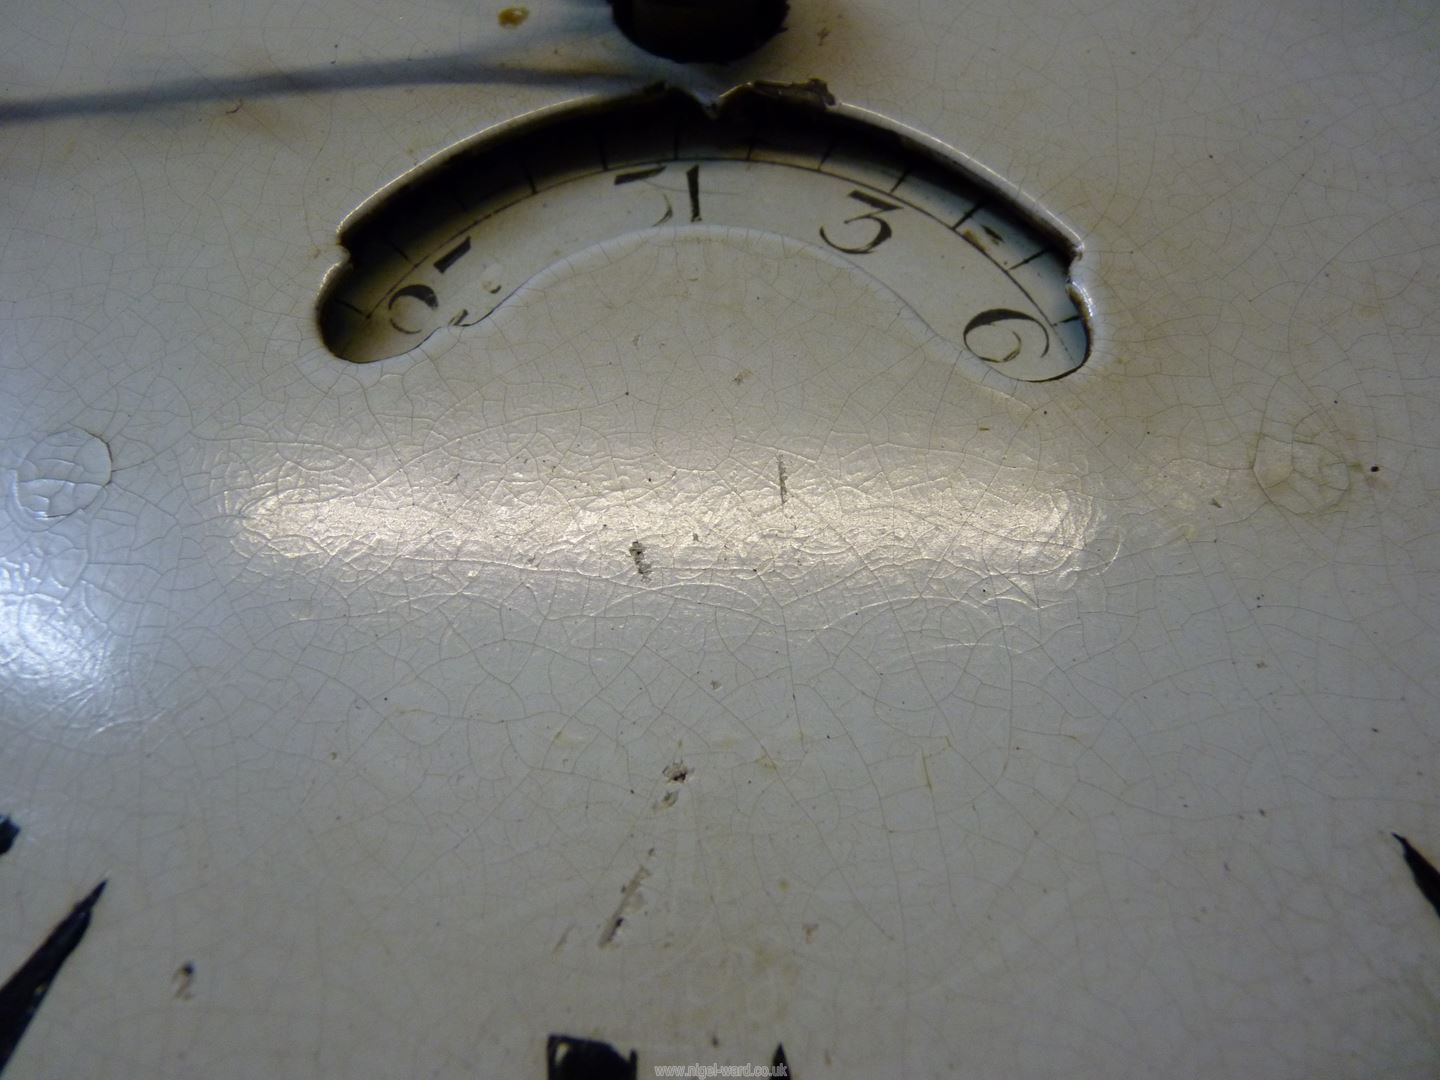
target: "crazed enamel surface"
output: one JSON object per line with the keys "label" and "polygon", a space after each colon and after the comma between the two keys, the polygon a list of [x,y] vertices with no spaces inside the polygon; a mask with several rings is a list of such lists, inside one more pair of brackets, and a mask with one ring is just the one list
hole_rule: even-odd
{"label": "crazed enamel surface", "polygon": [[[0,468],[0,797],[23,831],[0,865],[0,968],[7,974],[101,877],[110,881],[90,927],[22,1042],[6,1076],[540,1076],[551,1032],[638,1047],[641,1063],[768,1062],[779,1041],[798,1076],[1433,1076],[1440,1042],[1440,930],[1390,834],[1436,853],[1440,424],[1435,61],[1440,27],[1427,7],[1271,5],[794,4],[785,35],[744,63],[694,74],[637,53],[600,5],[533,5],[523,26],[500,28],[494,10],[234,3],[212,8],[118,2],[88,11],[14,4],[0,48]],[[354,366],[325,349],[314,310],[344,219],[390,182],[481,130],[553,105],[670,78],[707,95],[752,78],[799,82],[815,75],[842,100],[902,120],[980,163],[1081,235],[1081,282],[1094,307],[1091,359],[1063,381],[1021,385],[937,337],[897,293],[815,246],[723,226],[643,233],[574,250],[465,333],[443,329],[410,355]],[[88,501],[36,503],[62,434]]]}

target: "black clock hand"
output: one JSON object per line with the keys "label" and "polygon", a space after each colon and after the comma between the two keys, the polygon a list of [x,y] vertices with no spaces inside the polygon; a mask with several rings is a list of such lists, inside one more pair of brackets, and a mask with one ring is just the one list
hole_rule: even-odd
{"label": "black clock hand", "polygon": [[92,912],[107,884],[103,880],[59,923],[36,951],[0,989],[0,1071],[2,1071],[65,961],[82,940],[89,925]]}

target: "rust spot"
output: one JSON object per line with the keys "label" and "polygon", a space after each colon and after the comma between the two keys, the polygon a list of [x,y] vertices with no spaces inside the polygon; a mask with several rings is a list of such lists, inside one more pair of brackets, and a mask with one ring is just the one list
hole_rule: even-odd
{"label": "rust spot", "polygon": [[517,28],[526,21],[530,14],[528,8],[521,6],[514,6],[501,9],[498,14],[498,24],[505,28]]}

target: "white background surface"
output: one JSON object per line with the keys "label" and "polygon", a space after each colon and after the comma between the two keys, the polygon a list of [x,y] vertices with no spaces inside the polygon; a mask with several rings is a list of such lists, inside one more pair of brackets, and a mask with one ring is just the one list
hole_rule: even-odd
{"label": "white background surface", "polygon": [[[1437,413],[1437,21],[1429,4],[797,3],[785,35],[746,63],[695,74],[643,56],[612,30],[604,4],[540,3],[511,31],[489,6],[127,2],[72,7],[18,0],[0,33],[0,427],[8,488],[0,521],[0,804],[25,830],[0,865],[0,967],[12,971],[75,900],[108,875],[110,890],[10,1066],[14,1077],[539,1076],[548,1032],[598,1036],[654,1062],[766,1061],[781,1040],[797,1076],[1434,1076],[1440,1055],[1440,927],[1401,863],[1391,830],[1438,854]],[[313,309],[345,215],[395,177],[479,130],[569,98],[628,89],[663,75],[715,92],[747,78],[825,79],[838,97],[917,127],[981,162],[1077,230],[1096,309],[1092,360],[1067,380],[1020,386],[960,366],[891,293],[777,242],[649,241],[558,269],[474,330],[364,368],[335,359],[320,344]],[[39,484],[57,446],[75,451],[70,488]]]}

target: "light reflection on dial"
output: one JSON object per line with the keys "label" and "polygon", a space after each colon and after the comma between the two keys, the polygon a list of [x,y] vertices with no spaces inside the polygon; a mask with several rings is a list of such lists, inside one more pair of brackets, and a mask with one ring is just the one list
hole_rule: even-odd
{"label": "light reflection on dial", "polygon": [[319,306],[322,334],[334,354],[365,363],[406,353],[444,326],[474,326],[533,275],[604,240],[655,227],[729,225],[782,235],[827,249],[888,285],[939,334],[1014,378],[1035,381],[1060,377],[1084,363],[1089,345],[1085,318],[1068,273],[1078,249],[1053,225],[1025,213],[935,148],[823,103],[813,94],[750,86],[731,92],[709,111],[683,92],[661,89],[613,103],[566,109],[483,137],[371,202],[341,234],[352,259],[328,280]]}

